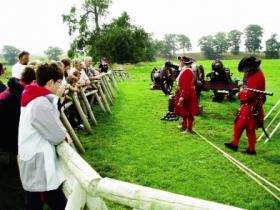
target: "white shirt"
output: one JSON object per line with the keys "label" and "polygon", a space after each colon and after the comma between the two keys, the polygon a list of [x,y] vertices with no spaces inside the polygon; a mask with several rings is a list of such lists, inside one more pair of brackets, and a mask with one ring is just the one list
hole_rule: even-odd
{"label": "white shirt", "polygon": [[[80,78],[79,82],[80,81],[85,81],[89,80],[89,79],[84,70],[83,69],[79,72],[81,73]],[[73,67],[70,71],[70,75],[74,75],[72,74],[77,70],[74,68]]]}
{"label": "white shirt", "polygon": [[21,79],[22,73],[24,70],[26,66],[27,65],[22,65],[21,63],[17,62],[12,68],[12,77],[14,77],[18,79]]}
{"label": "white shirt", "polygon": [[84,80],[85,81],[89,80],[89,78],[86,74],[84,70],[81,70],[81,73],[80,80]]}

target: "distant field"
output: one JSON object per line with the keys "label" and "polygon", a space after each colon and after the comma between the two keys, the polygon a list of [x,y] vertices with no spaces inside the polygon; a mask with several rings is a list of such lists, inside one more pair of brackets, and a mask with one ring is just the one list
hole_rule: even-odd
{"label": "distant field", "polygon": [[[87,136],[81,132],[80,136],[87,151],[84,157],[102,176],[109,177],[181,194],[228,204],[248,209],[280,209],[280,203],[234,166],[207,144],[196,136],[183,134],[176,129],[179,122],[166,122],[160,121],[160,117],[167,111],[167,97],[162,95],[161,91],[149,91],[150,81],[150,71],[154,66],[159,67],[164,63],[163,62],[143,63],[128,68],[131,79],[120,84],[122,90],[114,102],[112,117],[96,111],[99,124],[95,129],[93,136]],[[203,93],[201,102],[204,107],[204,113],[196,119],[196,129],[218,146],[275,184],[280,186],[280,132],[267,144],[257,143],[257,156],[250,156],[244,155],[239,152],[232,152],[224,148],[223,142],[231,140],[232,136],[232,127],[234,116],[239,106],[239,101],[233,102],[215,103],[210,100],[211,92]],[[274,92],[274,96],[268,98],[265,108],[267,111],[280,97],[279,93],[280,88],[279,84],[280,60],[264,60],[262,65],[267,79],[267,89]],[[225,61],[225,65],[231,69],[234,77],[243,77],[236,70],[238,60]],[[210,70],[211,61],[198,62],[205,66],[206,72]],[[247,145],[244,135],[241,144],[241,149],[245,149]],[[111,209],[123,209],[125,208],[111,204]]]}

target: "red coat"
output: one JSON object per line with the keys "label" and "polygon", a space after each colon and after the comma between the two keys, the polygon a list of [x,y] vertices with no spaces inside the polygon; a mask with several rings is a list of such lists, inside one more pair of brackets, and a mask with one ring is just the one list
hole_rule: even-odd
{"label": "red coat", "polygon": [[[183,117],[191,117],[199,114],[199,109],[197,97],[195,89],[195,85],[194,76],[193,72],[191,68],[187,68],[187,69],[180,73],[178,81],[178,87],[176,92],[175,101],[176,109],[176,114]],[[181,96],[184,100],[183,106],[178,106],[179,99]]]}
{"label": "red coat", "polygon": [[[241,104],[240,111],[235,121],[236,126],[240,128],[256,129],[262,126],[264,121],[263,100],[264,96],[265,95],[245,90],[240,91],[240,98]],[[265,89],[265,78],[261,70],[257,70],[256,72],[250,73],[248,74],[247,79],[247,87],[250,88],[264,91]]]}

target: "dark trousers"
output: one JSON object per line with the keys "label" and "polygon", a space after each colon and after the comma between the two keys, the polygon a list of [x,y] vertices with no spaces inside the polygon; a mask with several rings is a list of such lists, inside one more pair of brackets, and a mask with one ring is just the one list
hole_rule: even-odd
{"label": "dark trousers", "polygon": [[42,192],[27,192],[27,203],[26,210],[43,210],[43,204],[47,204],[50,209],[53,210],[65,210],[66,204],[67,204],[67,200],[63,192],[61,187],[58,188],[58,189],[50,191]]}
{"label": "dark trousers", "polygon": [[25,199],[25,195],[20,178],[19,172],[16,155],[12,153],[4,152],[0,152],[0,210],[20,210],[24,209]]}

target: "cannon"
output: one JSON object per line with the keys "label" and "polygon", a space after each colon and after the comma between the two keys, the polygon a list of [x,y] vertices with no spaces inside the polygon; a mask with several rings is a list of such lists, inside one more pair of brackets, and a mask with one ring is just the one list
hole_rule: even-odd
{"label": "cannon", "polygon": [[231,74],[229,69],[224,67],[222,61],[218,60],[213,61],[212,66],[212,70],[205,76],[211,80],[206,80],[203,82],[202,89],[203,90],[205,91],[212,90],[214,94],[213,101],[221,102],[222,101],[226,98],[230,100],[232,100],[234,96],[240,89],[239,80],[237,79],[234,80],[231,78],[232,74]]}
{"label": "cannon", "polygon": [[159,70],[155,67],[152,69],[151,74],[151,80],[153,83],[151,87],[152,90],[161,90],[167,95],[171,94],[171,93],[173,89],[173,84],[179,74],[179,66],[175,65],[168,61],[167,61],[161,69]]}
{"label": "cannon", "polygon": [[[169,95],[172,93],[174,85],[173,85],[180,72],[179,70],[179,66],[173,64],[168,61],[167,61],[161,69],[159,71],[155,66],[152,70],[151,73],[151,80],[153,83],[151,87],[151,90],[161,90],[163,91],[165,95]],[[192,67],[196,80],[196,88],[198,96],[198,98],[202,89],[203,91],[204,79],[204,69],[202,65],[194,64],[193,63]]]}

